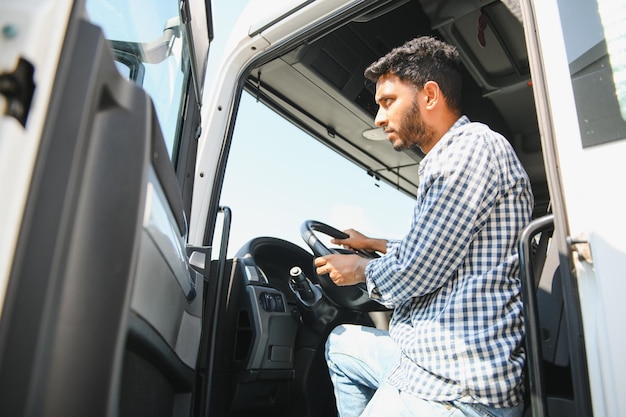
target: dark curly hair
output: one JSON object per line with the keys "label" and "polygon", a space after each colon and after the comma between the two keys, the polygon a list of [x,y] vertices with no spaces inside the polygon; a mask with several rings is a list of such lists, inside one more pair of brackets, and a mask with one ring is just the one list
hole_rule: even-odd
{"label": "dark curly hair", "polygon": [[394,74],[404,81],[414,84],[418,89],[422,89],[427,81],[435,81],[439,86],[450,109],[460,111],[461,93],[461,64],[459,54],[455,47],[430,36],[422,36],[409,41],[401,46],[395,48],[386,55],[370,65],[365,71],[364,76],[375,83],[382,76],[386,74]]}

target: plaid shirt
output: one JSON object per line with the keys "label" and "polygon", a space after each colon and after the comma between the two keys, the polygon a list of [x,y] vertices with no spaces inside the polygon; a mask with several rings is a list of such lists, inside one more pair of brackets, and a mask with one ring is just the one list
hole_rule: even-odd
{"label": "plaid shirt", "polygon": [[521,230],[531,219],[533,200],[528,177],[509,143],[501,136],[480,123],[472,123],[463,115],[423,159],[419,168],[420,182],[412,225],[404,240],[389,242],[387,255],[369,262],[365,272],[371,298],[395,309],[390,326],[390,335],[403,352],[400,364],[387,378],[390,383],[423,399],[445,401],[477,402],[496,407],[510,407],[522,401],[523,385],[521,376],[525,358],[522,342],[524,333],[520,287],[517,242]]}

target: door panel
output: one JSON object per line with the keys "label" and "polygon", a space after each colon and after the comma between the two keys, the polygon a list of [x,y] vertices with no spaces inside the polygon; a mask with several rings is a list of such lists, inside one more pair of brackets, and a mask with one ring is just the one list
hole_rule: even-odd
{"label": "door panel", "polygon": [[[151,100],[145,92],[124,79],[117,73],[109,48],[98,27],[78,18],[69,27],[56,81],[11,274],[0,327],[0,406],[3,415],[57,415],[70,416],[129,415],[147,411],[150,415],[190,415],[197,353],[200,337],[202,280],[191,274],[184,249],[186,231],[181,194],[163,140]],[[157,206],[161,215],[157,223],[150,215]]]}

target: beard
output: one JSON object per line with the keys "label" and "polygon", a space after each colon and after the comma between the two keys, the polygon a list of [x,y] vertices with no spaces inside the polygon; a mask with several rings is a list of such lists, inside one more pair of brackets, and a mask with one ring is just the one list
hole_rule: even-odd
{"label": "beard", "polygon": [[416,146],[422,149],[424,145],[431,143],[434,139],[435,134],[432,128],[425,123],[421,116],[421,113],[416,99],[414,99],[411,106],[402,117],[400,128],[396,131],[398,139],[392,143],[394,148],[397,151],[405,150]]}

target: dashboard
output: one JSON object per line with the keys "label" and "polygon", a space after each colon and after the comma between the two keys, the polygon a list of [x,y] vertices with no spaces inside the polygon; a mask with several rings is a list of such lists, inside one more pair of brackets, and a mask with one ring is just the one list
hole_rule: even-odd
{"label": "dashboard", "polygon": [[[229,383],[222,388],[228,393],[220,397],[229,407],[236,405],[245,408],[252,396],[259,406],[285,407],[293,402],[293,393],[298,392],[317,392],[316,399],[326,398],[315,406],[333,408],[332,385],[329,378],[324,355],[324,347],[327,336],[332,329],[343,322],[374,326],[367,313],[346,309],[332,302],[321,289],[320,278],[315,274],[313,262],[314,255],[296,244],[275,237],[258,237],[249,241],[242,246],[231,260],[227,261],[228,267],[222,277],[228,289],[224,295],[224,303],[216,326],[216,333],[219,337],[219,359],[214,363],[215,371]],[[297,266],[318,292],[314,302],[307,305],[292,290],[290,283],[292,279],[291,270]]]}
{"label": "dashboard", "polygon": [[241,260],[249,284],[257,283],[261,285],[265,284],[283,293],[288,304],[297,305],[298,301],[289,284],[291,278],[290,271],[294,266],[300,267],[307,278],[316,284],[317,277],[313,269],[313,255],[302,248],[290,242],[278,238],[260,237],[247,242],[236,254],[236,258]]}

